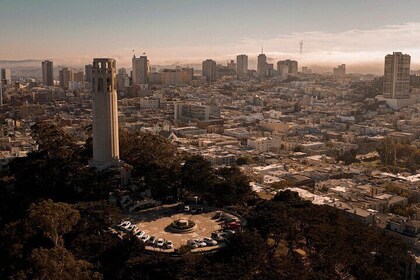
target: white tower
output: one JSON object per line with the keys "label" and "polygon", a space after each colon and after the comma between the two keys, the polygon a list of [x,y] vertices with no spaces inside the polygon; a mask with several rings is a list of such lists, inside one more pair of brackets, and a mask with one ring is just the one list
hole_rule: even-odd
{"label": "white tower", "polygon": [[118,120],[116,84],[116,63],[114,59],[106,58],[96,58],[93,60],[92,77],[93,119],[93,158],[91,165],[100,170],[118,166],[119,162]]}

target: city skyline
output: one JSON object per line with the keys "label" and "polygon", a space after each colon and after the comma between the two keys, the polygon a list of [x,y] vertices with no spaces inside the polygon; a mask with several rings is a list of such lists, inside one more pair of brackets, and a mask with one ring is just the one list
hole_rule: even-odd
{"label": "city skyline", "polygon": [[[384,54],[399,51],[412,54],[412,70],[420,69],[420,23],[417,18],[420,8],[420,4],[415,1],[404,1],[404,5],[394,6],[391,1],[354,1],[348,2],[326,1],[314,3],[310,1],[266,1],[262,4],[249,1],[236,1],[208,3],[204,1],[172,1],[122,1],[120,5],[111,9],[115,16],[111,16],[109,11],[110,1],[98,1],[62,3],[46,0],[35,3],[24,3],[20,1],[4,3],[0,13],[1,35],[9,43],[0,45],[0,60],[49,59],[56,61],[56,65],[85,65],[94,57],[114,57],[120,67],[131,67],[132,49],[138,56],[145,52],[153,64],[167,65],[174,64],[199,64],[208,57],[220,63],[234,58],[241,53],[248,54],[250,67],[254,67],[256,58],[263,46],[269,63],[288,58],[298,60],[300,66],[332,67],[345,62],[349,72],[363,72],[382,73]],[[99,44],[95,39],[103,35],[115,43]],[[299,54],[299,43],[303,39],[303,53]],[[99,16],[91,17],[92,8]]]}

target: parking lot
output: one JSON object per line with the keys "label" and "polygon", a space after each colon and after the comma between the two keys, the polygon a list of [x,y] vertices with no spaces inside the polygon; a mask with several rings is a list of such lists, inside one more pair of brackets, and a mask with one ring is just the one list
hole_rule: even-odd
{"label": "parking lot", "polygon": [[[176,205],[169,205],[156,208],[148,209],[135,213],[131,213],[124,218],[129,220],[148,235],[172,241],[174,249],[164,250],[147,246],[147,249],[168,251],[172,251],[186,244],[188,240],[195,239],[202,239],[205,237],[210,237],[212,233],[221,230],[221,226],[219,222],[211,217],[216,216],[216,211],[207,210],[200,213],[194,213],[182,211],[179,211]],[[169,230],[168,227],[172,222],[179,219],[193,220],[196,223],[197,227],[195,231],[188,233],[174,233]],[[201,250],[215,249],[210,247],[198,248]]]}

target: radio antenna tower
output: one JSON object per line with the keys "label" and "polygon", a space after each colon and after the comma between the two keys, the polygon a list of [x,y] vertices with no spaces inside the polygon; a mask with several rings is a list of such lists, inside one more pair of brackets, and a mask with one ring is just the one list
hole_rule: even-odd
{"label": "radio antenna tower", "polygon": [[303,40],[301,40],[299,44],[300,48],[300,54],[302,54],[303,50]]}

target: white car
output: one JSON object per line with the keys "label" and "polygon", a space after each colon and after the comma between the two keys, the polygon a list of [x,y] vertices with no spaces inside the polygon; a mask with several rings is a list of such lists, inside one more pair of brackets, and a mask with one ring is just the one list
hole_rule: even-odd
{"label": "white car", "polygon": [[148,245],[152,245],[152,246],[156,243],[157,237],[155,236],[150,236],[149,240],[147,242]]}
{"label": "white car", "polygon": [[121,222],[118,226],[119,227],[126,227],[131,225],[131,222],[129,221],[125,221]]}
{"label": "white car", "polygon": [[190,206],[186,205],[185,207],[184,205],[184,210],[185,212],[189,212],[190,210]]}
{"label": "white car", "polygon": [[165,243],[164,239],[160,238],[156,241],[156,246],[159,247],[163,247],[164,243]]}
{"label": "white car", "polygon": [[150,238],[150,236],[148,235],[143,235],[140,240],[144,242],[147,242]]}
{"label": "white car", "polygon": [[125,229],[126,231],[130,226],[131,228],[131,222],[127,222],[129,223],[125,223],[125,224],[121,226],[121,229]]}
{"label": "white car", "polygon": [[135,227],[132,231],[132,232],[135,236],[138,232],[142,231],[137,227]]}
{"label": "white car", "polygon": [[212,233],[211,236],[211,238],[219,243],[223,242],[225,238],[223,237],[226,236],[226,234],[224,235],[220,233]]}
{"label": "white car", "polygon": [[173,249],[173,245],[172,241],[169,240],[165,242],[165,248],[168,249]]}
{"label": "white car", "polygon": [[235,234],[235,232],[236,231],[227,229],[222,232],[225,232],[227,234]]}
{"label": "white car", "polygon": [[136,226],[132,224],[130,226],[126,227],[127,232],[128,231],[132,231]]}
{"label": "white car", "polygon": [[187,242],[187,246],[188,245],[190,246],[194,249],[199,247],[197,243],[195,242],[197,241],[192,240],[188,240]]}
{"label": "white car", "polygon": [[216,241],[211,238],[205,237],[203,240],[207,245],[212,246],[217,245],[217,241]]}
{"label": "white car", "polygon": [[139,232],[135,235],[135,236],[140,239],[141,238],[145,235],[145,232],[141,231]]}
{"label": "white car", "polygon": [[199,247],[206,247],[207,245],[207,243],[201,240],[197,239],[195,240],[194,240],[198,246]]}

